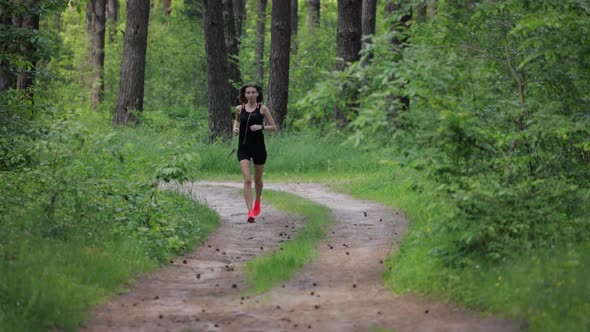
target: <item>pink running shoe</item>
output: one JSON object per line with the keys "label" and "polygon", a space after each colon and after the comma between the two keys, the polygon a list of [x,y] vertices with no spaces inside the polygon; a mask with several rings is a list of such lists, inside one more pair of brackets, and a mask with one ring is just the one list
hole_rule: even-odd
{"label": "pink running shoe", "polygon": [[255,223],[256,219],[255,221],[255,216],[253,212],[254,210],[250,211],[249,210],[247,222],[250,223]]}
{"label": "pink running shoe", "polygon": [[261,211],[260,201],[255,201],[254,203],[254,207],[252,211],[252,213],[254,217],[259,215]]}

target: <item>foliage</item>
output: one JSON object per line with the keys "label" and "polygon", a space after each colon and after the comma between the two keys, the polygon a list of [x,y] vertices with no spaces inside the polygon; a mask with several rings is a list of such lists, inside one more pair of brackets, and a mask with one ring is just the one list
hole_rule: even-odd
{"label": "foliage", "polygon": [[525,255],[514,255],[502,262],[484,259],[474,260],[472,265],[462,268],[447,265],[439,256],[432,254],[442,242],[450,240],[448,233],[441,233],[438,229],[440,221],[456,214],[456,208],[449,199],[443,199],[435,189],[437,183],[427,179],[423,171],[408,168],[399,162],[383,160],[384,168],[369,176],[359,177],[337,184],[340,189],[365,199],[379,201],[402,210],[411,222],[411,226],[397,252],[385,261],[384,282],[396,292],[420,292],[444,301],[450,301],[500,315],[506,315],[526,321],[530,331],[586,331],[589,321],[586,313],[588,309],[587,299],[590,294],[590,285],[586,277],[590,271],[590,249],[587,242],[577,244],[569,243],[542,250],[531,250]]}
{"label": "foliage", "polygon": [[[475,8],[459,6],[453,2],[440,2],[436,18],[422,24],[415,22],[408,34],[409,44],[392,51],[388,32],[374,39],[374,57],[368,66],[352,66],[344,73],[330,76],[299,103],[302,108],[327,110],[338,98],[339,91],[333,88],[342,80],[356,80],[360,84],[359,109],[350,111],[349,142],[356,144],[391,144],[397,147],[395,153],[408,156],[406,164],[421,169],[439,185],[435,189],[456,208],[451,215],[437,217],[436,233],[448,236],[433,252],[446,263],[454,266],[471,265],[473,260],[486,259],[499,260],[515,253],[525,253],[532,249],[585,241],[590,234],[589,171],[590,152],[588,148],[590,121],[587,110],[590,75],[586,51],[588,26],[587,11],[579,2],[545,1],[539,4],[517,1],[482,1]],[[399,101],[405,95],[411,99],[410,110],[405,112]]]}
{"label": "foliage", "polygon": [[[91,114],[81,117],[73,113],[53,113],[53,122],[32,141],[37,157],[31,162],[0,172],[0,179],[5,194],[0,200],[0,258],[0,272],[3,276],[0,288],[0,327],[10,330],[45,330],[54,326],[72,330],[83,320],[89,306],[106,297],[119,287],[122,282],[147,269],[167,262],[170,258],[191,248],[215,226],[217,217],[214,213],[178,194],[163,192],[158,185],[160,181],[182,180],[199,165],[198,156],[193,150],[193,145],[181,136],[174,141],[152,129],[115,131],[109,128],[109,120],[100,114]],[[99,273],[95,271],[100,267],[105,268]],[[151,137],[149,141],[142,138]]]}

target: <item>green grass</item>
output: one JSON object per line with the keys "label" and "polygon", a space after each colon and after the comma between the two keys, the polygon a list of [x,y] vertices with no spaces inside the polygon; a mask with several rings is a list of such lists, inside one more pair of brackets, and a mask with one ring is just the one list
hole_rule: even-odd
{"label": "green grass", "polygon": [[135,245],[133,241],[113,241],[105,238],[100,244],[88,245],[77,241],[65,242],[34,238],[29,239],[20,237],[18,241],[7,245],[9,249],[3,253],[10,256],[0,262],[0,306],[0,331],[44,331],[59,328],[69,331],[76,330],[79,323],[84,320],[89,307],[105,300],[111,293],[121,290],[122,284],[137,274],[151,270],[156,266],[156,262],[148,259],[141,251],[141,247]]}
{"label": "green grass", "polygon": [[590,301],[590,280],[590,244],[580,245],[575,247],[564,245],[551,250],[516,253],[512,259],[501,262],[475,262],[472,268],[449,268],[433,253],[442,241],[449,241],[444,235],[432,233],[441,215],[453,213],[452,208],[433,194],[435,190],[418,172],[394,165],[388,172],[379,172],[372,176],[364,176],[336,187],[341,190],[362,198],[378,201],[404,211],[410,221],[410,229],[398,251],[387,259],[383,276],[386,284],[395,292],[412,292],[433,296],[443,301],[451,301],[498,315],[525,319],[532,332],[559,331],[590,331]]}
{"label": "green grass", "polygon": [[297,234],[293,240],[286,242],[281,246],[282,250],[274,252],[248,262],[246,266],[246,276],[251,286],[245,293],[258,293],[263,292],[285,281],[289,280],[295,271],[314,258],[316,252],[315,247],[318,241],[324,237],[326,228],[333,220],[328,208],[314,203],[298,196],[282,192],[265,190],[265,200],[279,210],[303,216],[305,220],[305,224],[302,229],[298,230]]}

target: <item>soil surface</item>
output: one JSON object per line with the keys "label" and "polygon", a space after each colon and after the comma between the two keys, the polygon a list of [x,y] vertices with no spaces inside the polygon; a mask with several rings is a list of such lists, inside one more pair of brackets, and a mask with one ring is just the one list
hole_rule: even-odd
{"label": "soil surface", "polygon": [[336,219],[318,246],[318,257],[294,274],[291,280],[263,294],[252,296],[243,295],[248,286],[244,276],[245,262],[259,256],[279,249],[282,242],[290,240],[304,221],[302,217],[277,211],[263,202],[261,214],[253,225],[246,222],[246,210],[241,193],[242,183],[210,182],[197,182],[180,185],[168,184],[169,189],[181,191],[206,204],[220,215],[220,227],[190,254],[178,257],[171,264],[141,278],[130,287],[130,291],[97,308],[92,318],[82,327],[82,331],[373,331],[522,331],[522,322],[491,317],[447,303],[441,303],[421,296],[394,294],[382,284],[383,262],[390,253],[396,250],[408,227],[407,221],[401,213],[374,202],[359,200],[330,190],[327,186],[316,184],[265,184],[265,189],[282,190],[304,197],[329,208]]}

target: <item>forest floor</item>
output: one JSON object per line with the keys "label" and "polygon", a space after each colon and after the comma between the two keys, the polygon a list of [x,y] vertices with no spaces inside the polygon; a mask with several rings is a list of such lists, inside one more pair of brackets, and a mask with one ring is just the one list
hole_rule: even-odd
{"label": "forest floor", "polygon": [[279,249],[282,242],[290,239],[304,223],[303,217],[278,211],[263,203],[262,213],[254,224],[247,223],[240,183],[214,182],[198,182],[168,187],[185,193],[206,204],[220,215],[220,227],[189,254],[178,257],[170,264],[137,280],[128,292],[97,308],[92,317],[80,330],[85,331],[362,331],[520,331],[524,329],[522,322],[493,317],[448,303],[442,303],[419,295],[395,294],[382,283],[383,262],[390,253],[396,250],[408,227],[408,223],[402,213],[373,202],[360,200],[330,190],[327,186],[316,184],[265,184],[265,189],[282,190],[298,195],[325,206],[332,211],[335,220],[317,247],[318,256],[295,274],[291,280],[262,294],[249,296],[244,293],[248,286],[244,273],[246,261]]}

